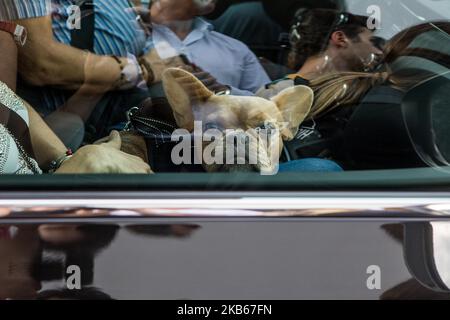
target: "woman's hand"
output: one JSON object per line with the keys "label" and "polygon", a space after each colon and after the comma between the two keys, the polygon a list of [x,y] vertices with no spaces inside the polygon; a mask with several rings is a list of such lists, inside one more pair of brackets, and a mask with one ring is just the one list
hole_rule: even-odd
{"label": "woman's hand", "polygon": [[138,157],[120,151],[122,142],[120,135],[117,131],[112,131],[107,142],[96,145],[89,145],[82,148],[78,151],[69,159],[65,161],[62,165],[55,173],[58,174],[147,174],[152,173],[150,166]]}

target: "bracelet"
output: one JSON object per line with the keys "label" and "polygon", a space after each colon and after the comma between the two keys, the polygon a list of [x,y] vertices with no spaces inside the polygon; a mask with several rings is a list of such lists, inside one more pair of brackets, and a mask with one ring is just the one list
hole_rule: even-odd
{"label": "bracelet", "polygon": [[73,153],[71,149],[68,149],[64,155],[55,160],[53,160],[50,164],[50,168],[48,172],[51,173],[55,173],[62,165],[66,160],[70,159],[73,155]]}
{"label": "bracelet", "polygon": [[143,73],[142,68],[138,61],[134,55],[128,54],[127,59],[128,62],[125,66],[122,62],[121,59],[116,56],[110,56],[115,59],[118,63],[120,67],[121,71],[120,79],[115,87],[116,90],[127,90],[131,89],[135,87],[142,87],[147,86],[143,78]]}
{"label": "bracelet", "polygon": [[122,62],[118,56],[114,55],[110,56],[119,64],[120,70],[121,71],[120,76],[120,80],[119,78],[117,85],[116,83],[115,89],[117,89],[124,85],[126,82],[125,76],[124,71],[123,73],[125,67],[124,66]]}

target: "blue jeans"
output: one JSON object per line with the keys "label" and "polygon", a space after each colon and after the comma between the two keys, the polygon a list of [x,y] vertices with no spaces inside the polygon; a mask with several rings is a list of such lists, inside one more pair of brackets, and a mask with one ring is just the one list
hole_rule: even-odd
{"label": "blue jeans", "polygon": [[284,163],[280,164],[279,172],[340,172],[344,171],[338,164],[333,161],[315,158],[309,158],[305,159],[297,160]]}

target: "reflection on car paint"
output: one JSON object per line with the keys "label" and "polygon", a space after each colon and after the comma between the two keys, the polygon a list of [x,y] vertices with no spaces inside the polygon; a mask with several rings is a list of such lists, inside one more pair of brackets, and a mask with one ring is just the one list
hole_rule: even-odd
{"label": "reflection on car paint", "polygon": [[[14,228],[14,237],[0,237],[0,299],[97,299],[166,297],[177,298],[177,290],[196,292],[197,288],[214,285],[217,296],[225,295],[228,280],[234,282],[235,271],[227,270],[227,265],[240,268],[241,273],[250,274],[255,267],[235,259],[232,240],[228,246],[225,240],[214,240],[214,224],[203,223],[191,224],[154,224],[122,225],[108,224],[96,225],[56,224],[1,226],[2,230]],[[382,280],[383,287],[375,292],[358,297],[389,299],[450,299],[450,293],[447,270],[449,270],[447,222],[400,222],[395,223],[351,224],[345,228],[338,222],[332,223],[336,231],[334,238],[351,237],[355,226],[382,236],[379,246],[387,248],[393,244],[401,245],[404,256],[403,264],[406,272],[398,274],[399,265],[386,255],[380,255],[384,260],[368,259],[379,263],[383,279],[393,277],[390,281]],[[265,294],[266,298],[275,298],[275,293],[282,289],[288,279],[327,287],[326,280],[334,276],[325,272],[328,268],[316,269],[320,277],[311,279],[311,270],[301,263],[302,257],[315,257],[311,263],[320,267],[320,257],[312,253],[321,246],[295,244],[290,241],[302,237],[295,231],[313,229],[318,236],[326,237],[324,224],[309,223],[305,228],[286,229],[284,236],[278,233],[275,224],[272,228],[277,236],[265,235],[275,244],[273,248],[267,247],[266,256],[259,259],[270,259],[274,249],[279,248],[277,255],[282,260],[296,258],[290,262],[300,266],[296,273],[282,272],[282,265],[269,271],[277,281],[273,285],[274,296]],[[197,269],[202,274],[194,275],[205,281],[182,288],[175,282],[162,287],[163,282],[155,281],[154,276],[172,273],[170,263],[181,263],[183,258],[171,255],[185,249],[205,264],[211,254],[202,246],[202,251],[195,253],[196,238],[209,239],[211,250],[217,250],[218,241],[222,241],[222,261],[211,261],[209,267],[190,263],[177,266],[181,277],[186,277]],[[261,223],[243,222],[221,226],[245,247],[257,249],[258,242],[253,242],[251,238],[261,239],[263,229]],[[80,289],[70,290],[68,284],[72,274],[68,271],[70,266],[77,266],[80,270]],[[356,297],[351,288],[358,285],[354,278],[333,280],[343,285],[348,281],[345,294],[347,298]],[[334,265],[339,266],[356,252],[342,250],[334,259]],[[138,250],[138,260],[128,261],[121,259],[122,250]],[[372,240],[370,236],[365,239],[361,238],[355,248],[370,250]],[[308,287],[298,286],[295,295],[306,298],[313,296]],[[263,289],[264,284],[249,281],[245,286]],[[115,259],[117,265],[105,265],[105,256]],[[156,267],[166,263],[169,268],[165,271]],[[211,276],[215,279],[213,284],[205,280]],[[423,252],[415,255],[411,248],[415,250]],[[137,280],[141,282],[139,288],[135,286]],[[329,243],[336,249],[340,245]],[[116,282],[121,283],[122,289],[118,288]],[[160,265],[155,259],[162,260]]]}

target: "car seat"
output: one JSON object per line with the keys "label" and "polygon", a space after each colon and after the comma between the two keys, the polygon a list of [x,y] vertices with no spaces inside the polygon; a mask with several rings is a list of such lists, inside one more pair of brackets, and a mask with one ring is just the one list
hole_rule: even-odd
{"label": "car seat", "polygon": [[450,77],[448,73],[433,78],[416,86],[406,93],[388,86],[382,86],[372,89],[358,107],[350,119],[344,134],[344,150],[347,169],[393,169],[448,165],[450,161],[450,141],[447,134],[450,127],[450,101],[448,94],[450,87]]}

